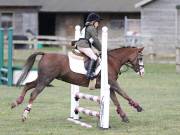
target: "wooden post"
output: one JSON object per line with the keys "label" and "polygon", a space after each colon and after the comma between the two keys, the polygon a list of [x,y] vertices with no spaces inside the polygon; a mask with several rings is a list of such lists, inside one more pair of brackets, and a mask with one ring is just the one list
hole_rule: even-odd
{"label": "wooden post", "polygon": [[180,73],[180,45],[179,47],[180,43],[180,35],[179,37],[180,31],[180,27],[179,23],[180,25],[180,19],[179,18],[180,14],[179,16],[180,11],[177,6],[176,15],[176,32],[175,30],[176,34],[176,72],[179,73]]}
{"label": "wooden post", "polygon": [[176,47],[176,72],[179,73],[180,73],[180,47]]}
{"label": "wooden post", "polygon": [[1,77],[2,77],[1,70],[1,69],[4,65],[4,29],[2,28],[0,28],[0,84],[2,84]]}
{"label": "wooden post", "polygon": [[2,68],[4,64],[4,29],[2,28],[0,28],[0,68]]}
{"label": "wooden post", "polygon": [[124,33],[125,37],[128,31],[128,19],[126,15],[124,18]]}
{"label": "wooden post", "polygon": [[33,40],[34,42],[33,46],[34,50],[37,50],[38,46],[38,38],[36,36]]}

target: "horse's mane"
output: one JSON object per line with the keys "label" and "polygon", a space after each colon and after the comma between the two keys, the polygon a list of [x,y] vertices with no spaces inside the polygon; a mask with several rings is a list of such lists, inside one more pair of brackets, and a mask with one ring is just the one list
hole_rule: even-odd
{"label": "horse's mane", "polygon": [[119,47],[122,48],[138,48],[134,46],[121,46],[123,47]]}
{"label": "horse's mane", "polygon": [[109,50],[108,49],[108,53],[109,53],[123,49],[128,48],[136,48],[138,47],[130,46],[122,46],[122,47]]}

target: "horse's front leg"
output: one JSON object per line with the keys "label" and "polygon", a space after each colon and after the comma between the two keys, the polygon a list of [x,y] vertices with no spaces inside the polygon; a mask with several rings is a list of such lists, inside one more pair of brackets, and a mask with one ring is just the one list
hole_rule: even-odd
{"label": "horse's front leg", "polygon": [[127,100],[128,100],[129,104],[132,106],[139,112],[143,111],[143,109],[138,103],[128,96],[124,90],[120,88],[117,82],[113,82],[114,90],[120,95]]}
{"label": "horse's front leg", "polygon": [[120,116],[121,117],[123,122],[129,122],[128,118],[124,111],[123,111],[117,98],[115,92],[111,86],[110,89],[110,95],[111,99],[116,107],[116,111]]}

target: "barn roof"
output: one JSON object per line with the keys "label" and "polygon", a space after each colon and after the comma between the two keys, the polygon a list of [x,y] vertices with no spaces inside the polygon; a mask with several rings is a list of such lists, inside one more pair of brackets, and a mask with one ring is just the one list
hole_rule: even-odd
{"label": "barn roof", "polygon": [[17,6],[41,6],[42,5],[40,1],[36,0],[0,0],[0,6],[2,7],[3,6],[7,6],[9,7],[14,6],[12,7]]}
{"label": "barn roof", "polygon": [[141,1],[136,4],[135,3],[135,8],[138,8],[143,6],[151,2],[156,1],[154,0],[141,0]]}
{"label": "barn roof", "polygon": [[99,12],[140,12],[139,9],[135,8],[135,6],[134,5],[139,2],[141,1],[139,0],[0,0],[0,7],[7,6],[13,7],[24,6],[34,6],[41,7],[40,11],[45,12],[88,12],[92,11]]}
{"label": "barn roof", "polygon": [[137,9],[133,6],[141,0],[49,0],[40,0],[44,2],[42,2],[42,6],[41,11],[46,12],[87,12],[91,11],[100,12],[140,12],[139,9]]}

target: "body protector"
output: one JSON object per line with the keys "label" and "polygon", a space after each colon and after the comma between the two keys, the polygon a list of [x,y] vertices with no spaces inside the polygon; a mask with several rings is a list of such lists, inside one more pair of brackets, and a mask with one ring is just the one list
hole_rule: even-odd
{"label": "body protector", "polygon": [[91,46],[92,45],[94,41],[92,37],[88,39],[86,36],[86,30],[88,26],[84,27],[81,31],[79,40],[87,40],[89,44],[90,48]]}

